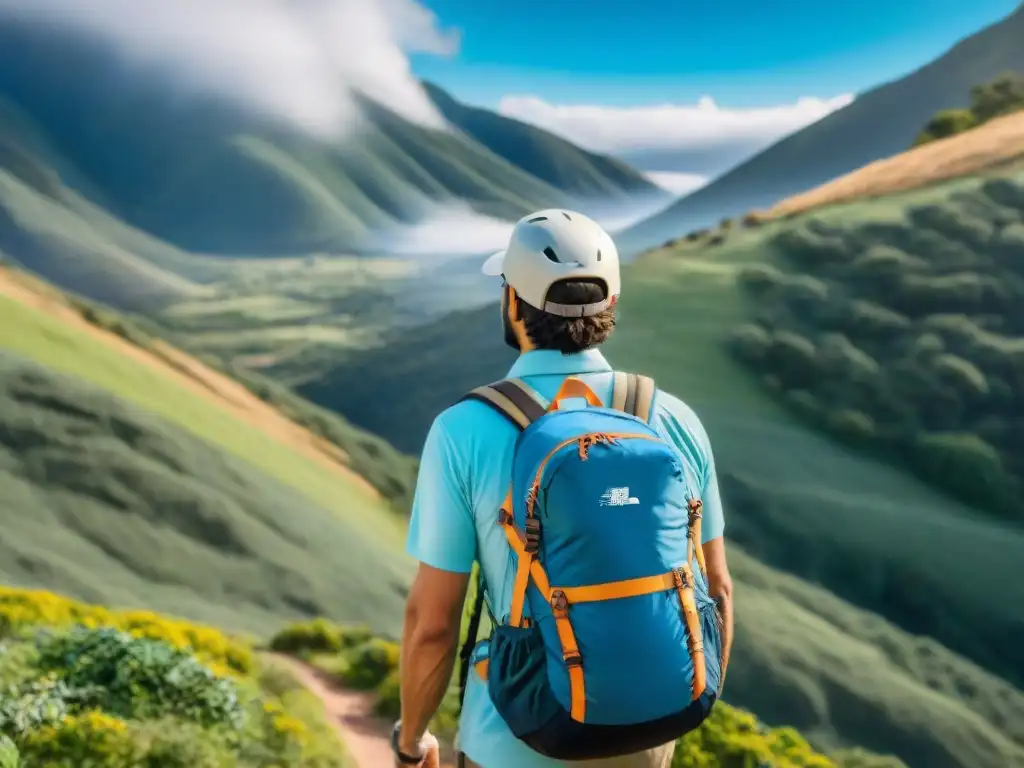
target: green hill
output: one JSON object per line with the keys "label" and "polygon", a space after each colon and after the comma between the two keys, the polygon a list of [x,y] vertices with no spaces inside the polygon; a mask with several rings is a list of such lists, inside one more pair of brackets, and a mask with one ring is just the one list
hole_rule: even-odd
{"label": "green hill", "polygon": [[434,84],[425,83],[424,87],[433,102],[446,119],[495,154],[551,185],[584,200],[618,200],[640,195],[653,199],[666,198],[670,196],[632,168],[621,161],[586,151],[555,135],[531,125],[500,115],[492,111],[463,104]]}
{"label": "green hill", "polygon": [[[0,547],[0,577],[5,582],[64,590],[80,597],[123,605],[146,606],[253,632],[295,617],[322,614],[370,624],[395,633],[411,565],[401,551],[401,522],[379,493],[339,466],[313,461],[252,415],[246,420],[175,378],[171,369],[104,342],[58,315],[0,295],[0,518],[4,534]],[[359,465],[359,443],[347,443],[349,464]],[[368,464],[391,461],[385,450],[367,445],[376,455]]]}
{"label": "green hill", "polygon": [[877,87],[857,96],[856,101],[774,144],[701,189],[623,232],[618,239],[621,251],[635,254],[685,233],[752,210],[764,209],[790,195],[810,189],[883,157],[897,154],[911,145],[927,121],[939,110],[969,106],[973,86],[991,81],[1005,71],[1024,71],[1024,5],[1010,16],[961,41],[941,57],[902,78]]}
{"label": "green hill", "polygon": [[[0,36],[0,245],[33,268],[74,289],[94,288],[89,274],[62,276],[68,264],[80,272],[106,269],[109,278],[164,283],[164,292],[183,293],[190,287],[179,279],[210,278],[184,253],[266,257],[376,250],[393,231],[456,205],[510,221],[536,208],[560,205],[586,205],[662,194],[638,173],[614,160],[585,152],[548,134],[493,115],[498,124],[486,127],[486,143],[474,139],[475,125],[484,114],[462,108],[435,88],[430,93],[441,104],[466,112],[468,130],[432,130],[411,123],[368,99],[361,99],[364,127],[341,143],[321,141],[223,103],[179,97],[165,86],[126,72],[108,51],[71,33],[7,19]],[[107,214],[83,213],[86,200]],[[59,39],[60,59],[53,57]]]}

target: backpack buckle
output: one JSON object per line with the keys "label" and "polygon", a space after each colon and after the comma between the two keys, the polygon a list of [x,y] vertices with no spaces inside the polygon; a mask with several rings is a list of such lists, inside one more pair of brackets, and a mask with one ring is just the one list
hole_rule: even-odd
{"label": "backpack buckle", "polygon": [[551,598],[550,605],[555,618],[563,618],[567,616],[569,603],[566,594],[561,590],[553,590]]}
{"label": "backpack buckle", "polygon": [[563,654],[563,661],[567,667],[578,667],[582,666],[582,660],[581,655],[577,652],[573,653]]}
{"label": "backpack buckle", "polygon": [[688,513],[689,521],[691,524],[696,520],[702,518],[702,506],[703,508],[702,500],[698,498],[692,498],[688,500]]}
{"label": "backpack buckle", "polygon": [[533,517],[527,517],[525,524],[525,551],[529,554],[533,555],[539,551],[541,531],[540,519]]}
{"label": "backpack buckle", "polygon": [[681,568],[674,568],[672,572],[674,583],[677,590],[682,590],[690,588],[692,586],[689,582],[686,572]]}

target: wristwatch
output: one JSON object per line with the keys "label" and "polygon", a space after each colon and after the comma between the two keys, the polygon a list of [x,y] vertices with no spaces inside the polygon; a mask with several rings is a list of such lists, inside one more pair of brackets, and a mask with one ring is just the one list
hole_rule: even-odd
{"label": "wristwatch", "polygon": [[391,741],[391,747],[399,763],[410,765],[418,765],[424,760],[425,756],[422,752],[416,756],[409,755],[402,752],[399,747],[399,742],[401,731],[401,721],[397,721],[394,726]]}

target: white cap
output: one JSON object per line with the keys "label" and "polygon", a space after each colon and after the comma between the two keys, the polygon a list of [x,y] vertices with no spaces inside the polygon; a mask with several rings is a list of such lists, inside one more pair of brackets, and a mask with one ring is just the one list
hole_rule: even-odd
{"label": "white cap", "polygon": [[[506,249],[491,256],[484,264],[482,270],[486,275],[503,275],[506,281],[527,304],[551,314],[567,317],[580,317],[597,315],[616,304],[621,288],[619,257],[616,246],[606,231],[593,220],[580,213],[558,209],[549,209],[530,214],[517,222]],[[584,305],[566,305],[546,301],[551,284],[564,280],[588,280],[602,281],[608,290],[602,301]]]}

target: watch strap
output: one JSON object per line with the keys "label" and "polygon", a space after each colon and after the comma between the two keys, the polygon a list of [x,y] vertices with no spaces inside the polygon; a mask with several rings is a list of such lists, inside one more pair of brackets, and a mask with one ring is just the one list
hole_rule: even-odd
{"label": "watch strap", "polygon": [[422,753],[417,756],[410,755],[403,753],[399,747],[399,740],[401,732],[401,722],[396,722],[392,733],[391,746],[398,762],[408,765],[420,765],[426,756]]}

